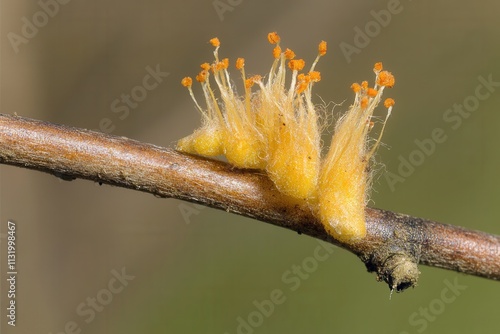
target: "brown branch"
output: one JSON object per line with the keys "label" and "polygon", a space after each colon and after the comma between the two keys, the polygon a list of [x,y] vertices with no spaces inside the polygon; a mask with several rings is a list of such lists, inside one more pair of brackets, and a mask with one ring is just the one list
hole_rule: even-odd
{"label": "brown branch", "polygon": [[444,268],[500,281],[500,237],[484,233],[373,208],[367,208],[367,237],[353,244],[344,244],[332,239],[312,214],[306,204],[286,197],[277,191],[270,180],[261,172],[235,169],[225,163],[183,154],[170,149],[142,143],[125,138],[14,116],[0,114],[0,163],[33,169],[50,173],[66,180],[79,178],[142,191],[163,197],[171,197],[198,203],[260,220],[336,244],[358,255],[370,271],[376,272],[379,279],[386,281],[391,289],[401,290],[415,285],[418,277],[417,263]]}

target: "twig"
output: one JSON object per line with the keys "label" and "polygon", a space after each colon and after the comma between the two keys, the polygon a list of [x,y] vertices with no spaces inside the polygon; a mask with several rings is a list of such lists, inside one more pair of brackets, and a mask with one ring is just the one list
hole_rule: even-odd
{"label": "twig", "polygon": [[500,281],[500,237],[379,209],[367,208],[367,237],[353,244],[344,244],[332,239],[312,214],[306,203],[290,199],[277,191],[272,183],[264,174],[254,171],[235,169],[225,163],[180,153],[173,150],[139,142],[130,139],[14,116],[0,114],[0,163],[43,171],[66,180],[78,178],[143,191],[162,197],[172,197],[205,205],[249,217],[289,229],[336,244],[358,255],[370,271],[376,272],[379,279],[387,282],[390,288],[399,291],[416,284],[419,273],[416,263],[443,268]]}

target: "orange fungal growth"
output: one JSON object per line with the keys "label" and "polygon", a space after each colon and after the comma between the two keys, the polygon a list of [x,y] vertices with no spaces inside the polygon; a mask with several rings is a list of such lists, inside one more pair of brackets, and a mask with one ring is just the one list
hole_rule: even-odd
{"label": "orange fungal growth", "polygon": [[207,78],[208,74],[209,73],[205,70],[203,70],[196,76],[196,80],[201,83],[205,82]]}
{"label": "orange fungal growth", "polygon": [[321,73],[318,71],[311,71],[310,73],[309,71],[310,80],[314,82],[319,82],[321,79]]}
{"label": "orange fungal growth", "polygon": [[373,98],[374,97],[377,95],[377,90],[373,88],[368,88],[366,92],[368,96]]}
{"label": "orange fungal growth", "polygon": [[[352,84],[351,88],[355,94],[354,103],[337,122],[328,152],[322,157],[321,131],[324,126],[319,121],[327,118],[325,106],[318,106],[313,103],[313,85],[321,80],[321,72],[314,70],[319,60],[327,51],[327,42],[321,41],[318,45],[317,53],[310,69],[304,71],[305,63],[304,59],[295,59],[295,53],[287,48],[282,52],[279,35],[274,31],[267,35],[269,43],[273,45],[273,60],[270,71],[263,77],[259,75],[245,77],[245,58],[237,58],[235,65],[241,76],[241,81],[237,83],[231,78],[228,58],[219,58],[220,41],[216,37],[209,41],[215,48],[213,62],[201,64],[201,70],[195,78],[200,83],[205,101],[203,109],[195,98],[192,88],[193,79],[186,77],[181,80],[181,84],[188,89],[190,95],[202,117],[201,126],[190,135],[178,141],[177,149],[184,152],[206,156],[224,155],[229,163],[236,168],[249,168],[265,171],[278,191],[296,201],[307,203],[313,213],[333,237],[341,242],[350,243],[364,237],[366,233],[364,210],[369,197],[372,176],[370,166],[372,158],[379,144],[388,118],[394,105],[394,99],[386,99],[383,104],[388,110],[377,139],[371,140],[368,136],[369,131],[378,124],[373,117],[374,110],[381,101],[384,88],[394,86],[395,78],[390,72],[382,71],[382,63],[374,64],[375,85],[371,88],[367,81]],[[244,85],[244,93],[239,93],[238,85]]]}
{"label": "orange fungal growth", "polygon": [[390,72],[386,71],[381,71],[383,72],[378,73],[377,79],[376,81],[377,85],[381,86],[385,86],[390,88],[394,86],[395,82],[395,78],[394,77]]}
{"label": "orange fungal growth", "polygon": [[262,76],[261,76],[257,74],[255,75],[249,79],[252,79],[253,81],[254,82],[258,82],[262,80]]}
{"label": "orange fungal growth", "polygon": [[224,59],[216,64],[216,70],[220,70],[227,69],[229,66],[229,60],[228,58],[224,58]]}
{"label": "orange fungal growth", "polygon": [[192,85],[192,78],[190,77],[185,77],[181,80],[181,84],[185,87],[191,87]]}
{"label": "orange fungal growth", "polygon": [[280,57],[281,53],[281,47],[277,46],[273,49],[273,56],[276,60],[277,59]]}
{"label": "orange fungal growth", "polygon": [[391,108],[395,103],[394,99],[390,98],[387,98],[384,102],[384,106],[387,108]]}
{"label": "orange fungal growth", "polygon": [[240,70],[244,67],[245,63],[245,59],[243,58],[237,58],[236,63],[236,67],[239,71]]}
{"label": "orange fungal growth", "polygon": [[359,93],[361,91],[361,87],[358,83],[354,83],[351,85],[351,89],[356,93]]}
{"label": "orange fungal growth", "polygon": [[323,41],[321,41],[318,47],[318,53],[320,56],[324,56],[326,54],[327,50],[327,42]]}
{"label": "orange fungal growth", "polygon": [[300,71],[304,68],[305,64],[305,61],[302,59],[293,59],[291,60],[290,60],[288,64],[289,64],[289,68],[293,71]]}
{"label": "orange fungal growth", "polygon": [[215,47],[219,47],[220,46],[220,42],[218,38],[216,37],[211,39],[209,40],[211,41],[209,41],[211,45]]}
{"label": "orange fungal growth", "polygon": [[247,88],[247,89],[252,87],[254,85],[255,81],[251,78],[247,79],[246,79],[244,83],[245,83],[245,88]]}
{"label": "orange fungal growth", "polygon": [[268,40],[270,44],[275,44],[279,43],[280,39],[280,37],[276,32],[272,32],[268,34]]}
{"label": "orange fungal growth", "polygon": [[211,65],[208,63],[204,63],[200,65],[201,69],[207,71],[211,69]]}
{"label": "orange fungal growth", "polygon": [[305,91],[308,86],[308,82],[304,80],[305,81],[300,81],[297,85],[297,94],[300,94]]}
{"label": "orange fungal growth", "polygon": [[285,54],[285,58],[289,60],[293,59],[295,58],[295,54],[291,49],[287,48],[284,53]]}
{"label": "orange fungal growth", "polygon": [[250,78],[254,83],[259,82],[263,79],[262,78],[260,75],[255,75]]}

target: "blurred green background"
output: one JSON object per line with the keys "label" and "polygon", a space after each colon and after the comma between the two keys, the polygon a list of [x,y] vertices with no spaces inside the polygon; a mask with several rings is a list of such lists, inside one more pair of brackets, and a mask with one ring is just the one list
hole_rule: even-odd
{"label": "blurred green background", "polygon": [[[96,130],[105,127],[114,134],[169,147],[199,125],[199,116],[180,81],[185,75],[195,75],[201,62],[212,60],[212,48],[206,41],[217,35],[222,41],[221,55],[234,59],[245,56],[247,74],[266,74],[272,61],[266,33],[278,30],[284,47],[290,47],[300,56],[312,62],[320,39],[329,42],[329,51],[318,66],[323,78],[315,87],[318,101],[345,103],[335,113],[342,111],[352,102],[351,82],[373,79],[372,65],[379,60],[396,75],[396,86],[385,94],[397,100],[378,157],[384,164],[375,182],[371,205],[500,235],[499,115],[500,87],[496,87],[455,130],[443,118],[450,107],[472,101],[480,76],[500,82],[500,27],[498,21],[499,1],[251,1],[235,0],[203,1],[120,1],[116,0],[62,1],[11,1],[1,1],[1,112]],[[249,219],[171,199],[159,199],[147,194],[81,181],[64,182],[50,175],[7,166],[0,166],[0,223],[4,234],[8,218],[18,222],[18,324],[15,333],[61,333],[73,323],[84,333],[499,333],[500,283],[424,266],[418,288],[390,297],[386,284],[377,282],[354,255],[337,248],[322,261],[310,262],[318,245],[317,240]],[[435,128],[443,129],[447,139],[421,160],[410,175],[390,186],[386,178],[388,171],[397,175],[401,160],[417,157],[415,140],[428,139]],[[135,105],[117,113],[115,100],[141,86],[149,68],[169,73]],[[122,269],[131,277],[119,292],[110,293],[109,284]],[[278,290],[283,293],[279,304],[259,312],[257,306]],[[310,267],[307,277],[291,273],[294,265]],[[23,39],[23,25],[38,22],[37,32],[24,28],[30,38]],[[347,44],[358,49],[347,57],[342,50]],[[368,27],[368,40],[355,36]],[[98,298],[93,312],[92,298]],[[2,288],[2,303],[7,300]]]}

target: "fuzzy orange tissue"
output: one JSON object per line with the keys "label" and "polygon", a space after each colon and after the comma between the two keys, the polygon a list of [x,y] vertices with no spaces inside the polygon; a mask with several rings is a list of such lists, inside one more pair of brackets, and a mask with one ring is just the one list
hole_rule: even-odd
{"label": "fuzzy orange tissue", "polygon": [[[180,81],[188,90],[202,118],[202,126],[191,135],[178,141],[177,150],[205,156],[225,155],[229,163],[238,168],[260,169],[266,172],[279,191],[290,197],[307,202],[326,230],[338,241],[350,243],[366,236],[365,209],[371,187],[372,172],[370,166],[374,154],[380,142],[385,125],[394,105],[394,99],[386,99],[384,103],[387,113],[376,140],[371,140],[369,133],[373,126],[373,112],[381,100],[384,88],[394,86],[395,80],[391,73],[383,70],[382,62],[374,65],[375,83],[372,88],[367,81],[351,85],[355,95],[354,102],[345,114],[337,121],[331,143],[327,152],[323,157],[321,143],[322,120],[326,119],[325,107],[319,107],[312,102],[312,90],[314,85],[321,80],[321,73],[315,70],[318,60],[327,53],[327,42],[321,41],[318,46],[317,54],[308,71],[304,72],[306,61],[296,57],[294,52],[288,48],[283,51],[280,45],[281,39],[276,32],[268,33],[268,42],[274,46],[272,53],[274,60],[270,70],[265,79],[258,75],[247,77],[244,58],[237,58],[235,67],[240,72],[244,94],[239,95],[229,73],[229,59],[219,59],[220,40],[216,38],[209,40],[214,49],[214,62],[202,64],[196,79],[201,85],[206,107],[202,108],[195,97],[192,88],[193,81],[189,76]],[[219,93],[210,85],[214,81]]]}

